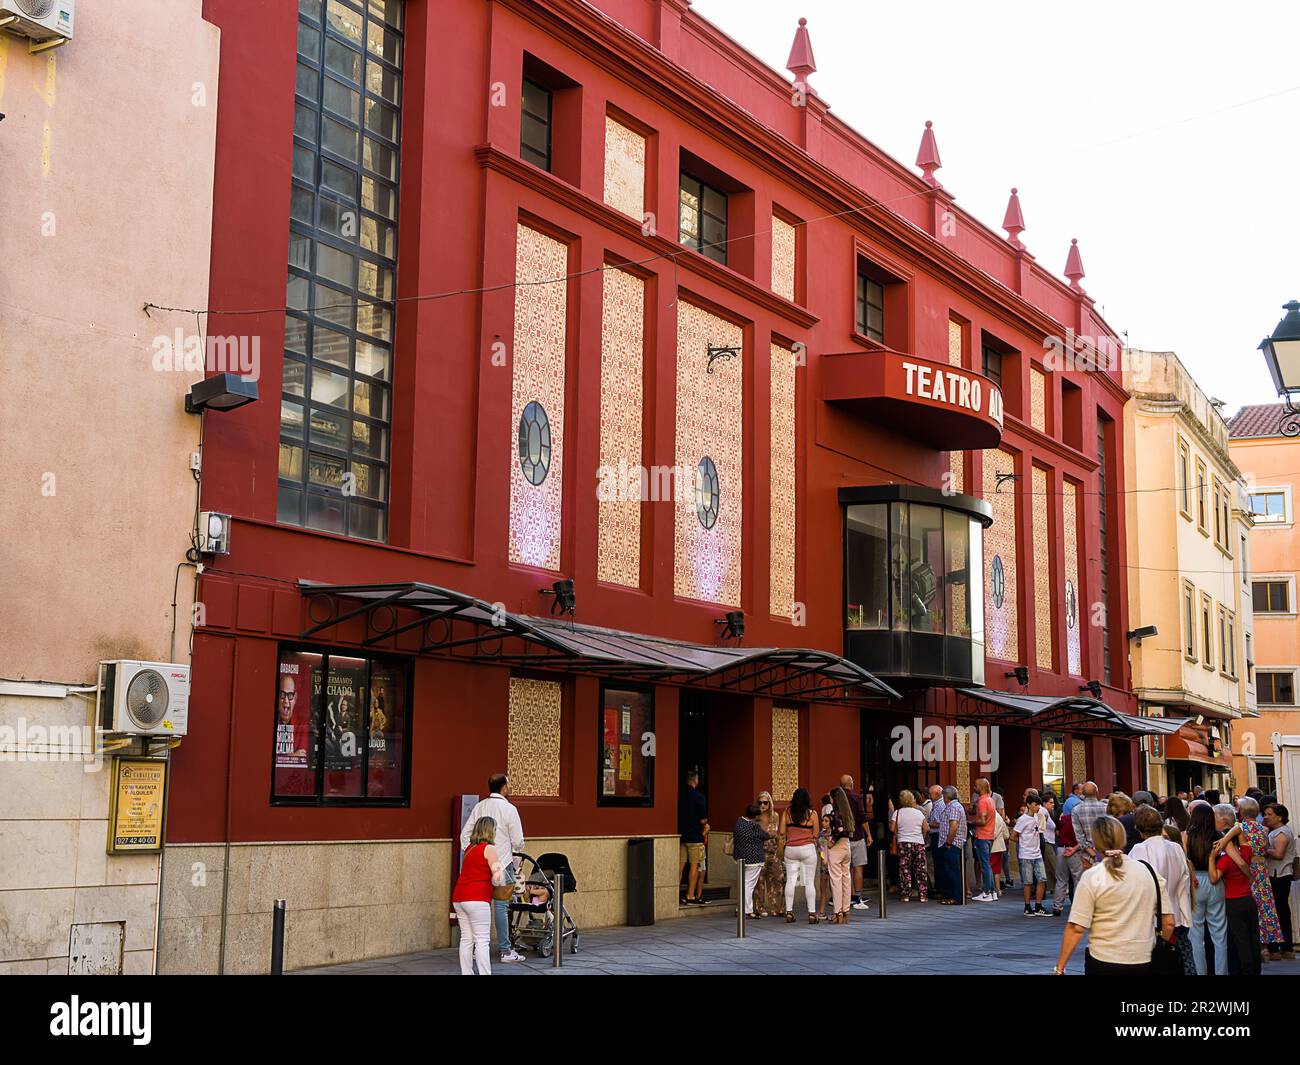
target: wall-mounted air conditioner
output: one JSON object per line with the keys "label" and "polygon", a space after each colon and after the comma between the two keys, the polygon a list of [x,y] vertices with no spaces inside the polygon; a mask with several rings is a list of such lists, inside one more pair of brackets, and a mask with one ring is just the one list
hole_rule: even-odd
{"label": "wall-mounted air conditioner", "polygon": [[191,667],[187,665],[123,660],[100,663],[98,713],[100,726],[105,732],[135,736],[184,736],[187,730]]}
{"label": "wall-mounted air conditioner", "polygon": [[58,46],[72,39],[74,18],[75,0],[0,0],[0,31],[6,32],[29,39],[29,51],[35,52]]}

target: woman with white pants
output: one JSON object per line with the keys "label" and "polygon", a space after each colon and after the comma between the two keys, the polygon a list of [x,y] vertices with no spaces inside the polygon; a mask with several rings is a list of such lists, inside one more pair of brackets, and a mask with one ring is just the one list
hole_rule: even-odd
{"label": "woman with white pants", "polygon": [[493,844],[496,837],[496,820],[490,817],[481,817],[474,824],[468,848],[463,856],[460,873],[451,897],[459,929],[459,961],[462,975],[474,975],[474,967],[477,962],[478,975],[490,975],[490,940],[492,917],[492,889],[505,883],[504,869]]}
{"label": "woman with white pants", "polygon": [[751,803],[733,828],[732,847],[733,857],[744,865],[743,903],[747,917],[758,918],[754,906],[754,890],[765,863],[764,845],[770,837],[758,821],[761,811],[759,803]]}
{"label": "woman with white pants", "polygon": [[782,833],[785,839],[784,865],[785,871],[785,895],[786,923],[794,923],[793,905],[798,881],[802,877],[809,924],[817,924],[816,880],[818,859],[816,841],[818,830],[818,817],[812,806],[808,791],[802,787],[796,790],[787,809],[782,817]]}

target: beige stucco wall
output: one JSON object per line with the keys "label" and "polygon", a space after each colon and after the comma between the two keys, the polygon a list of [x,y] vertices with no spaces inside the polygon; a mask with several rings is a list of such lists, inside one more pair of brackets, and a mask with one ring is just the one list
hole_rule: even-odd
{"label": "beige stucco wall", "polygon": [[[74,42],[38,56],[28,55],[26,41],[0,34],[0,109],[3,113],[5,222],[0,228],[0,339],[5,385],[0,391],[0,528],[0,677],[78,685],[93,684],[100,659],[168,660],[174,575],[188,545],[196,492],[188,462],[200,439],[198,419],[183,412],[183,396],[199,374],[153,370],[154,339],[195,328],[194,316],[142,312],[145,301],[188,307],[207,306],[219,35],[201,16],[201,0],[118,0],[78,5]],[[72,923],[126,921],[126,971],[151,970],[158,857],[113,858],[104,854],[109,772],[85,773],[77,750],[35,751],[32,726],[86,723],[91,699],[53,688],[54,697],[31,697],[0,683],[0,729],[16,750],[0,767],[0,971],[65,970]],[[187,662],[192,570],[180,579],[175,660]]]}
{"label": "beige stucco wall", "polygon": [[[451,840],[239,844],[230,847],[230,884],[226,902],[226,973],[269,972],[273,903],[278,898],[286,899],[285,968],[297,969],[450,947]],[[164,863],[159,968],[164,973],[216,973],[220,960],[225,849],[223,844],[168,846]],[[561,852],[568,856],[579,887],[565,904],[581,929],[624,924],[626,916],[627,837],[530,839],[528,853]],[[678,838],[655,837],[655,920],[678,917]]]}

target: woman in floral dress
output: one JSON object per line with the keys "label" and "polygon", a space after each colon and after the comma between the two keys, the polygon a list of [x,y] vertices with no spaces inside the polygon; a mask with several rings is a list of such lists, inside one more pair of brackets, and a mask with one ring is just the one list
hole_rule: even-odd
{"label": "woman in floral dress", "polygon": [[1281,942],[1282,938],[1281,926],[1269,879],[1267,862],[1268,840],[1267,830],[1258,822],[1259,808],[1257,800],[1244,796],[1237,801],[1237,809],[1243,842],[1252,849],[1251,868],[1252,872],[1251,891],[1257,906],[1260,940],[1266,951],[1271,943]]}
{"label": "woman in floral dress", "polygon": [[784,911],[785,874],[781,851],[781,837],[779,831],[779,817],[774,808],[771,794],[765,791],[758,794],[757,801],[760,808],[759,825],[770,834],[764,845],[764,864],[754,890],[754,913],[757,918]]}

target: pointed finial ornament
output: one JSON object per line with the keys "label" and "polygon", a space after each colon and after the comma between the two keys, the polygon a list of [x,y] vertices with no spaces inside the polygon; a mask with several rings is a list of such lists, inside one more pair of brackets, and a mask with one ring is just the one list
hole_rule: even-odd
{"label": "pointed finial ornament", "polygon": [[1069,249],[1063,275],[1070,281],[1070,287],[1073,291],[1081,293],[1084,291],[1078,282],[1085,276],[1077,239],[1073,238]]}
{"label": "pointed finial ornament", "polygon": [[1024,246],[1018,235],[1026,229],[1018,197],[1018,189],[1013,187],[1011,193],[1002,226],[1008,234],[1008,240],[1010,244],[1018,249],[1023,249]]}
{"label": "pointed finial ornament", "polygon": [[807,22],[806,18],[800,18],[798,26],[787,62],[787,68],[793,75],[796,83],[807,86],[809,75],[817,70],[809,36],[806,26]]}
{"label": "pointed finial ornament", "polygon": [[927,119],[919,148],[915,164],[923,173],[923,180],[932,187],[940,187],[934,176],[934,172],[942,166],[935,136],[932,129],[933,122]]}

